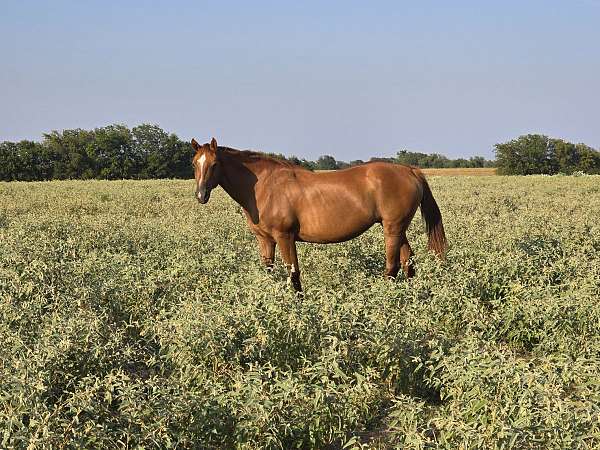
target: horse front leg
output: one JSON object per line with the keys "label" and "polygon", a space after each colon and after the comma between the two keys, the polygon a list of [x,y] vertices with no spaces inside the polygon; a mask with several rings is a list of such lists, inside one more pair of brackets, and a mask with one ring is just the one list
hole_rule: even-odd
{"label": "horse front leg", "polygon": [[261,260],[266,269],[268,273],[272,272],[274,267],[275,251],[276,244],[274,240],[263,236],[256,235],[258,243]]}
{"label": "horse front leg", "polygon": [[288,272],[288,282],[292,282],[291,283],[296,292],[301,292],[302,288],[300,278],[300,273],[295,240],[291,235],[284,234],[276,237],[276,242],[279,247],[281,255]]}

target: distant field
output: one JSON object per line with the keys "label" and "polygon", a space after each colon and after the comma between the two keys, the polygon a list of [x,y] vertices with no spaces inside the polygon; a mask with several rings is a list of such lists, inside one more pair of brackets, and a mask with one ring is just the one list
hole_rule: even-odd
{"label": "distant field", "polygon": [[421,170],[427,175],[444,176],[489,176],[496,175],[496,168],[426,168]]}
{"label": "distant field", "polygon": [[408,231],[415,254],[416,279],[384,280],[384,243],[380,225],[347,243],[332,245],[298,245],[305,295],[301,302],[289,289],[281,262],[272,275],[262,269],[253,235],[248,230],[239,207],[219,188],[205,207],[194,201],[192,180],[13,182],[0,185],[0,448],[127,448],[354,449],[358,448],[463,449],[599,449],[600,440],[600,176],[434,177],[429,182],[442,212],[450,247],[446,261],[440,262],[428,252],[419,213]]}
{"label": "distant field", "polygon": [[[421,169],[426,175],[443,176],[489,176],[496,175],[496,168],[425,168]],[[317,170],[317,172],[328,172],[331,170]]]}

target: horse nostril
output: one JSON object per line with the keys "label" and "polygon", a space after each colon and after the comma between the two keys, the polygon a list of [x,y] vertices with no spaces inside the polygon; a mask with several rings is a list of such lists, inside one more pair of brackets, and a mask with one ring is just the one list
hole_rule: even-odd
{"label": "horse nostril", "polygon": [[196,194],[197,201],[203,204],[205,204],[208,200],[208,196],[209,192],[207,191],[198,191]]}

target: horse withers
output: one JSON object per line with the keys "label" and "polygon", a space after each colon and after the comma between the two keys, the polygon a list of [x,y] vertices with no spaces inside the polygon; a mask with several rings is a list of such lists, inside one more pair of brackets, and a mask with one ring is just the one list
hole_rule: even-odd
{"label": "horse withers", "polygon": [[255,152],[219,147],[214,137],[210,143],[199,145],[194,138],[191,143],[195,153],[192,160],[195,176],[197,200],[203,204],[209,200],[212,189],[220,185],[243,209],[249,226],[257,239],[262,260],[267,268],[273,269],[276,244],[287,269],[289,278],[296,291],[301,291],[300,272],[295,242],[334,243],[350,240],[364,232],[376,223],[381,223],[384,231],[386,259],[385,276],[395,278],[401,266],[407,278],[414,276],[415,270],[411,259],[412,251],[405,234],[419,205],[425,221],[429,248],[442,258],[447,247],[441,214],[424,175],[418,168],[383,162],[372,162],[342,170],[316,173],[296,165]]}

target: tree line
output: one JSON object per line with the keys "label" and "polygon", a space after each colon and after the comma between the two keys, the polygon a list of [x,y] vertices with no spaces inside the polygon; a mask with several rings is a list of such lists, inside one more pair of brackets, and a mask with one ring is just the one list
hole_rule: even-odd
{"label": "tree line", "polygon": [[495,145],[496,165],[499,174],[512,175],[553,174],[561,173],[570,174],[581,172],[588,174],[600,174],[600,152],[589,146],[581,143],[575,144],[559,139],[537,134],[527,134],[507,142]]}
{"label": "tree line", "polygon": [[[166,178],[189,178],[193,176],[190,162],[192,153],[189,143],[155,125],[143,124],[129,129],[126,125],[116,124],[89,130],[77,129],[54,131],[44,134],[41,142],[25,140],[18,142],[0,142],[0,180],[7,181],[17,180],[26,181],[60,179],[143,179]],[[385,158],[372,157],[369,161],[378,160],[414,165],[421,167],[487,167],[494,163],[481,157],[451,159],[439,154],[429,154],[400,150],[395,157]],[[337,160],[332,155],[323,155],[315,161],[279,154],[267,154],[313,170],[336,170],[366,162],[358,159],[348,162]]]}
{"label": "tree line", "polygon": [[[6,181],[19,180],[25,181],[59,179],[125,179],[188,178],[192,177],[190,144],[163,130],[158,125],[144,124],[129,129],[126,125],[115,124],[90,130],[76,129],[45,133],[42,141],[0,142],[0,180]],[[480,156],[454,159],[435,153],[429,154],[405,150],[398,151],[395,156],[386,158],[374,157],[368,161],[385,161],[416,166],[423,168],[462,168],[497,167],[500,174],[513,175],[548,174],[582,172],[592,174],[600,174],[600,152],[585,144],[577,144],[539,134],[528,134],[495,146],[496,161],[490,161]],[[366,162],[362,160],[344,161],[336,160],[332,155],[322,155],[315,161],[273,153],[266,154],[299,165],[311,170],[332,170],[341,169]]]}
{"label": "tree line", "polygon": [[92,130],[77,129],[51,132],[44,135],[42,142],[36,142],[24,140],[16,143],[4,141],[0,145],[0,179],[29,181],[38,180],[63,179],[186,178],[191,176],[190,163],[190,146],[175,135],[166,132],[156,125],[143,124],[130,129],[123,125],[112,125]]}

